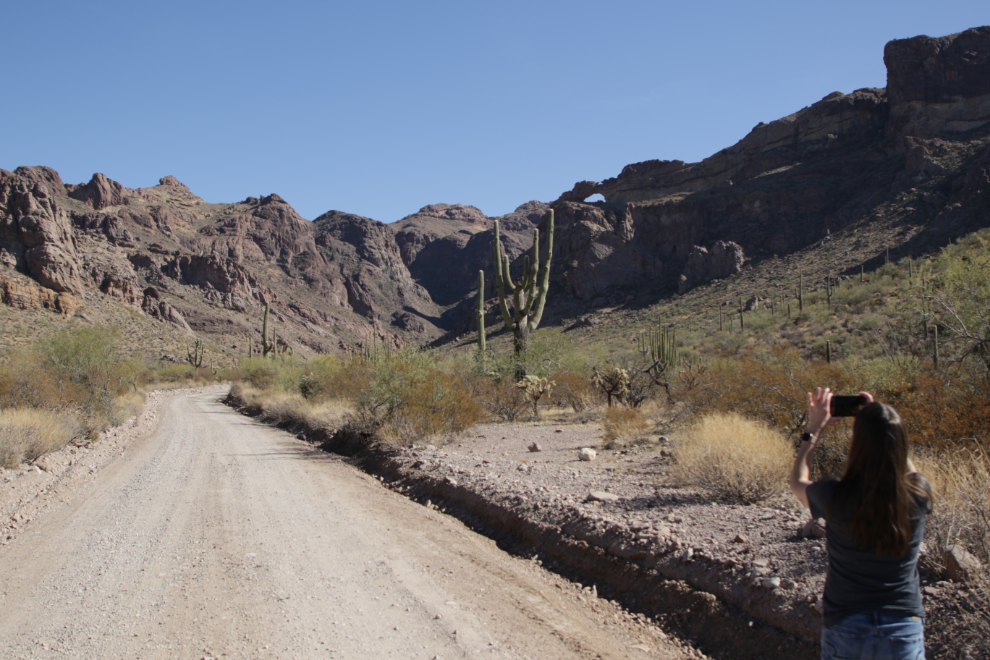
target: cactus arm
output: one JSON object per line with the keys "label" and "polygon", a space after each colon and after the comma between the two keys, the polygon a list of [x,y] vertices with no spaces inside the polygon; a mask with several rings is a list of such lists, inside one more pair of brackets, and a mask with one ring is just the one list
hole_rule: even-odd
{"label": "cactus arm", "polygon": [[510,273],[510,261],[508,255],[503,255],[504,263],[503,270],[505,274],[505,281],[506,285],[510,292],[515,292],[516,288],[517,288],[516,283],[513,282]]}
{"label": "cactus arm", "polygon": [[[513,328],[513,321],[509,314],[505,296],[505,282],[509,279],[508,263],[506,262],[503,270],[503,266],[499,233],[499,224],[496,219],[494,226],[494,251],[495,279],[498,296],[500,313],[507,328]],[[509,284],[511,288],[511,280]]]}
{"label": "cactus arm", "polygon": [[549,213],[547,234],[543,260],[541,264],[540,275],[539,289],[536,293],[536,303],[530,318],[530,327],[533,331],[537,328],[542,318],[549,286],[550,270],[550,265],[552,253],[554,232],[554,210],[550,208]]}
{"label": "cactus arm", "polygon": [[270,352],[269,343],[269,336],[268,331],[269,327],[270,303],[266,303],[263,319],[263,326],[262,333],[263,337],[262,342],[262,356],[267,358]]}
{"label": "cactus arm", "polygon": [[485,305],[484,298],[484,271],[479,269],[478,296],[478,309],[477,313],[478,335],[478,346],[479,354],[484,355],[486,348],[486,336],[484,310]]}
{"label": "cactus arm", "polygon": [[532,251],[532,256],[524,259],[525,269],[525,281],[523,286],[530,289],[536,281],[539,267],[539,230],[534,228],[534,241]]}

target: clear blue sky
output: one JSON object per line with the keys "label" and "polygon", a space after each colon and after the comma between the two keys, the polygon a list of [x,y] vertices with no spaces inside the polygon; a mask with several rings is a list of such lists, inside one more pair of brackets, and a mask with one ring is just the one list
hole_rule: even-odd
{"label": "clear blue sky", "polygon": [[580,179],[600,180],[617,174],[625,164],[655,158],[697,161],[741,139],[755,124],[787,115],[833,92],[884,86],[883,46],[888,40],[924,34],[939,36],[990,23],[987,0],[807,2],[515,1],[388,2],[240,1],[101,2],[35,0],[4,3],[2,14],[5,74],[0,113],[0,168],[48,164],[69,183],[85,182],[97,170],[129,187],[147,187],[171,173],[209,202],[229,202],[276,191],[309,220],[332,208],[391,222],[433,202],[474,204],[490,215],[504,214],[532,198],[550,202]]}

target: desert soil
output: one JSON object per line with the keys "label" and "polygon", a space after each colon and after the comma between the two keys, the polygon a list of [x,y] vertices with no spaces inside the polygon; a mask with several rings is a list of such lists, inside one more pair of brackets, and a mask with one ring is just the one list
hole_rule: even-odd
{"label": "desert soil", "polygon": [[322,452],[284,432],[263,426],[219,403],[220,388],[151,397],[146,413],[88,447],[66,448],[28,468],[0,471],[0,647],[4,658],[373,658],[656,658],[701,657],[698,652],[587,590],[542,569],[536,562],[508,555],[458,521],[395,493],[341,459]]}

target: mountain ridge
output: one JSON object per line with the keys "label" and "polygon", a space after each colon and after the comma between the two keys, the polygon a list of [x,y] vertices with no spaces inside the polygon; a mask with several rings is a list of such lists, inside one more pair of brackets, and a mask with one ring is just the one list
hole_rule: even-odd
{"label": "mountain ridge", "polygon": [[[884,48],[888,87],[834,93],[785,117],[758,125],[738,142],[697,163],[652,160],[628,165],[615,177],[599,182],[580,181],[551,203],[528,201],[500,219],[503,245],[516,266],[549,209],[556,211],[556,231],[547,322],[556,323],[636,293],[651,299],[682,293],[777,255],[794,253],[820,241],[850,241],[845,255],[893,251],[896,256],[934,249],[962,233],[987,224],[990,186],[990,28],[982,27],[943,37],[894,40]],[[65,184],[55,170],[41,166],[0,172],[0,289],[9,309],[32,306],[84,321],[99,306],[118,305],[186,334],[208,337],[231,355],[242,354],[249,340],[259,338],[261,308],[270,304],[279,325],[279,339],[302,355],[363,347],[377,341],[397,346],[449,340],[471,330],[478,269],[486,272],[486,300],[494,296],[491,230],[496,219],[467,204],[430,204],[390,225],[344,211],[328,211],[310,223],[277,194],[230,203],[208,203],[171,175],[148,188],[128,188],[98,172],[83,184]],[[881,220],[892,229],[863,248],[864,228]],[[829,268],[848,271],[861,263],[839,257]],[[605,201],[585,202],[598,193]]]}

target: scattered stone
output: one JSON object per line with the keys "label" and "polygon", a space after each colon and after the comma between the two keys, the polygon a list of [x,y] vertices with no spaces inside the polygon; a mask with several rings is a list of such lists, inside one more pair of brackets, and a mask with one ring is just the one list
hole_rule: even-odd
{"label": "scattered stone", "polygon": [[661,449],[660,453],[661,457],[671,457],[673,453],[671,450],[664,448],[665,449]]}
{"label": "scattered stone", "polygon": [[790,590],[794,589],[798,586],[797,582],[791,579],[782,579],[779,586],[783,589]]}
{"label": "scattered stone", "polygon": [[800,534],[802,538],[814,538],[818,539],[826,537],[826,521],[821,518],[815,518],[807,521],[803,526]]}
{"label": "scattered stone", "polygon": [[585,501],[596,501],[608,503],[619,501],[621,498],[617,495],[602,491],[591,491]]}
{"label": "scattered stone", "polygon": [[781,586],[781,578],[777,577],[770,577],[768,578],[763,578],[761,582],[761,587],[768,589],[773,589]]}
{"label": "scattered stone", "polygon": [[959,545],[954,545],[947,550],[944,559],[945,567],[944,577],[955,582],[966,582],[972,579],[978,573],[982,570],[983,566],[979,560]]}
{"label": "scattered stone", "polygon": [[740,533],[735,536],[733,540],[734,543],[748,543],[749,541],[748,537],[745,535]]}
{"label": "scattered stone", "polygon": [[580,461],[591,461],[595,460],[597,456],[597,452],[593,449],[589,448],[581,448],[578,453],[578,457]]}
{"label": "scattered stone", "polygon": [[528,450],[534,453],[543,451],[541,447],[537,442],[533,442],[528,446]]}

